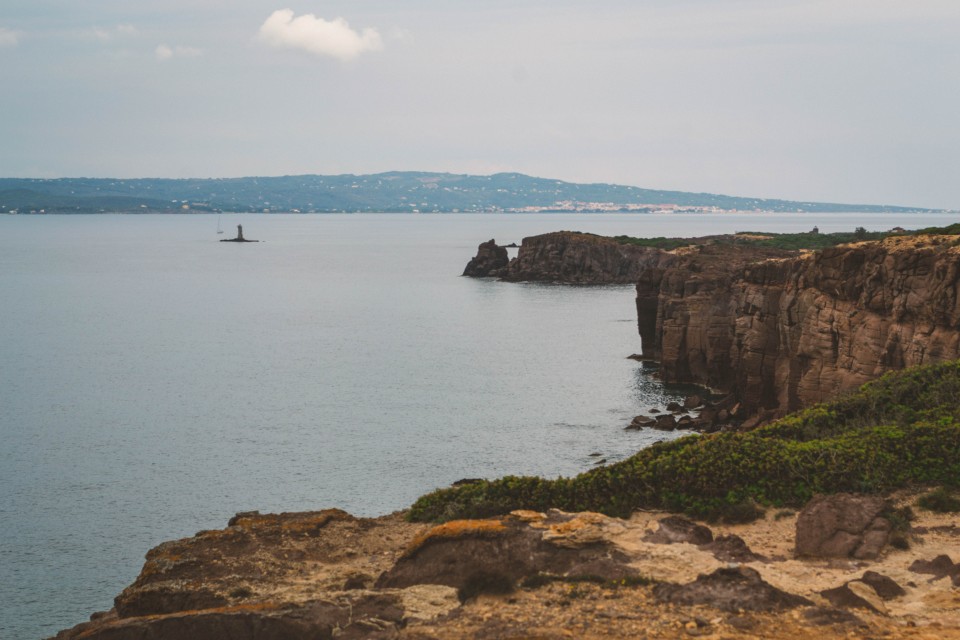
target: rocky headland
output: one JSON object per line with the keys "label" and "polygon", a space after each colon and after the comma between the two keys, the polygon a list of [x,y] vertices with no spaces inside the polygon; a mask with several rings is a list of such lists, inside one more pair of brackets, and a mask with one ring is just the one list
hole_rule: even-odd
{"label": "rocky headland", "polygon": [[[399,514],[370,519],[356,518],[337,510],[295,514],[238,514],[226,528],[163,544],[149,552],[139,578],[116,598],[114,608],[56,636],[61,640],[317,638],[684,638],[843,638],[847,637],[960,638],[960,565],[954,564],[960,532],[954,518],[927,512],[899,531],[913,544],[909,551],[886,545],[894,526],[885,516],[916,497],[904,493],[894,503],[881,499],[844,496],[822,500],[803,512],[779,511],[749,525],[704,525],[664,513],[639,511],[624,519],[589,513],[517,511],[488,519],[453,521],[440,525],[409,523]],[[870,554],[859,553],[865,538],[873,540]]]}

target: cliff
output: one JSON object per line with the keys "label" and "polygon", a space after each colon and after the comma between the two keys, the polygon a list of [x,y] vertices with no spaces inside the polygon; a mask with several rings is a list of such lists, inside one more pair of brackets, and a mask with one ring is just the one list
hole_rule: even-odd
{"label": "cliff", "polygon": [[645,268],[658,265],[665,259],[670,259],[669,254],[658,249],[621,243],[612,238],[577,232],[563,231],[523,238],[517,257],[507,262],[505,249],[497,246],[493,240],[479,245],[477,256],[470,261],[463,275],[478,277],[490,276],[513,282],[528,281],[573,284],[634,284]]}
{"label": "cliff", "polygon": [[896,236],[879,241],[847,245],[792,257],[780,257],[716,245],[690,247],[676,251],[675,259],[665,267],[644,269],[637,282],[638,325],[645,354],[660,361],[662,378],[668,382],[694,382],[734,394],[741,404],[741,415],[758,412],[770,418],[852,389],[886,372],[914,365],[940,362],[960,357],[960,309],[956,295],[960,277],[960,250],[955,236]]}

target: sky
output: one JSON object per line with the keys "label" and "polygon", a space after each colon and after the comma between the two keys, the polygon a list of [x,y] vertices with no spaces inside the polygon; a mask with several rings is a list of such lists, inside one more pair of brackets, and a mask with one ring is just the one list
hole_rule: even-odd
{"label": "sky", "polygon": [[3,0],[0,15],[0,177],[228,177],[264,175],[369,173],[403,170],[485,174],[508,171],[578,182],[607,182],[652,188],[789,199],[960,209],[960,1],[956,0],[446,0],[163,0]]}

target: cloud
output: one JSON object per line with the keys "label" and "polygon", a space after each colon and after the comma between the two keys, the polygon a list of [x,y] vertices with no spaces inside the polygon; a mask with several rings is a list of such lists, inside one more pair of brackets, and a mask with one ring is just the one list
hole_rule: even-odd
{"label": "cloud", "polygon": [[189,46],[183,46],[179,45],[172,47],[166,44],[161,44],[156,47],[154,52],[157,59],[161,61],[165,61],[175,57],[196,57],[202,55],[203,51],[201,49]]}
{"label": "cloud", "polygon": [[92,28],[88,33],[88,35],[102,42],[108,42],[121,37],[133,37],[139,35],[139,31],[134,25],[128,24],[120,24],[110,28],[96,27]]}
{"label": "cloud", "polygon": [[318,55],[333,57],[344,61],[352,59],[364,52],[382,50],[383,42],[379,32],[373,28],[365,28],[359,32],[350,28],[345,19],[338,17],[332,20],[326,20],[309,13],[295,18],[293,11],[288,9],[274,11],[259,29],[258,38],[265,43],[274,47],[298,49]]}
{"label": "cloud", "polygon": [[0,27],[0,47],[15,47],[19,44],[20,38],[20,33],[3,27]]}

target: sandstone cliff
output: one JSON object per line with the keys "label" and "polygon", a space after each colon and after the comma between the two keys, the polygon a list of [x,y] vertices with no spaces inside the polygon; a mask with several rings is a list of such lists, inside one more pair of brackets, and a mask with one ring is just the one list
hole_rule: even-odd
{"label": "sandstone cliff", "polygon": [[695,382],[733,393],[741,404],[741,415],[759,411],[766,416],[780,415],[852,389],[893,369],[960,358],[960,309],[957,290],[960,283],[960,248],[956,236],[900,236],[878,241],[846,245],[793,257],[758,254],[753,250],[717,245],[699,246],[676,250],[674,261],[642,271],[637,284],[638,324],[645,354],[661,361],[661,376],[668,382]]}

